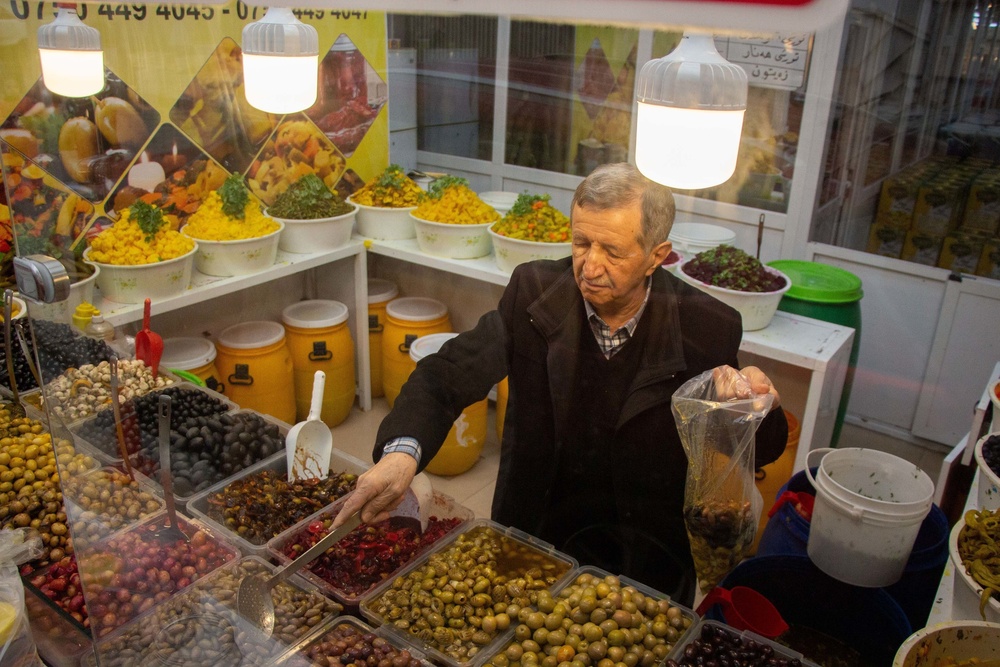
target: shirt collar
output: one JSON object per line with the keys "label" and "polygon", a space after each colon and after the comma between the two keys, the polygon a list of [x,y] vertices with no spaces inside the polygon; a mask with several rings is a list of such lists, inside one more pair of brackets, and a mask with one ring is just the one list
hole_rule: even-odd
{"label": "shirt collar", "polygon": [[[652,280],[649,276],[646,281],[646,290],[643,302],[635,315],[618,329],[610,333],[615,334],[624,329],[628,332],[629,336],[632,335],[641,317],[648,302],[651,290]],[[585,308],[588,320],[592,325],[596,324],[605,327],[610,331],[610,326],[604,321],[589,302],[584,299]]]}

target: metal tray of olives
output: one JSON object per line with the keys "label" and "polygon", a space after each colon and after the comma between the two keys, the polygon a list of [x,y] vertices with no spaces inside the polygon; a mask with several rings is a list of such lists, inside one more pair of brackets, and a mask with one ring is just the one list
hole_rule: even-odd
{"label": "metal tray of olives", "polygon": [[[424,652],[432,662],[450,667],[480,667],[499,646],[506,646],[513,637],[514,628],[491,622],[489,628],[482,628],[482,622],[467,620],[478,616],[477,610],[496,603],[528,605],[531,590],[556,590],[566,585],[578,565],[575,559],[550,545],[520,531],[485,519],[478,519],[440,541],[429,551],[380,586],[361,602],[360,611],[373,625],[386,626],[385,632],[398,633],[402,640]],[[456,569],[462,569],[474,579],[480,578],[470,591],[448,591],[448,580],[439,589],[433,582],[440,578],[453,578]],[[506,578],[506,586],[495,585],[478,571],[479,558],[496,561],[495,574]],[[418,580],[422,581],[413,603],[404,599],[401,605],[394,591],[405,587]],[[447,626],[430,616],[447,616],[448,610],[458,607],[461,617],[450,617]],[[459,633],[453,632],[452,619],[465,622]],[[412,627],[407,617],[412,610],[420,612]],[[417,628],[417,621],[427,621],[428,628]],[[426,591],[431,591],[423,601],[419,596]]]}
{"label": "metal tray of olives", "polygon": [[[356,609],[365,597],[384,582],[391,579],[409,563],[455,531],[461,531],[468,522],[475,518],[475,514],[472,510],[461,505],[448,495],[435,491],[432,496],[429,516],[439,519],[455,519],[459,521],[454,527],[446,529],[440,536],[431,543],[421,546],[404,562],[397,567],[382,573],[382,578],[358,593],[352,593],[312,571],[320,562],[319,558],[298,573],[310,580],[332,597],[348,607]],[[346,500],[346,496],[331,505],[322,509],[269,541],[266,546],[271,559],[283,565],[291,563],[292,559],[285,554],[285,548],[304,532],[309,530],[313,523],[332,519],[337,516]],[[367,526],[363,525],[351,533],[368,530]],[[390,520],[398,513],[395,511],[390,514]],[[329,531],[324,530],[320,537]],[[390,525],[389,530],[396,528]]]}
{"label": "metal tray of olives", "polygon": [[[85,549],[88,544],[107,539],[155,514],[164,510],[165,504],[161,491],[140,474],[135,474],[134,484],[123,485],[119,482],[108,481],[109,475],[128,478],[121,465],[110,465],[64,480],[62,486],[63,500],[76,549]],[[95,511],[92,503],[93,491],[87,494],[88,482],[93,482],[98,489],[98,503],[114,501],[119,504],[124,500],[135,507],[124,508],[124,512],[107,512],[105,506]],[[102,497],[105,490],[111,495],[107,500]],[[105,489],[99,488],[103,484]]]}
{"label": "metal tray of olives", "polygon": [[[278,664],[281,667],[325,667],[326,662],[318,663],[307,654],[312,650],[317,650],[328,634],[345,625],[349,626],[363,635],[374,635],[374,640],[382,640],[396,655],[384,658],[393,662],[392,667],[431,667],[432,665],[421,652],[401,641],[394,634],[382,632],[380,628],[374,628],[363,621],[351,616],[341,616],[323,624],[310,638],[302,640],[286,653]],[[411,658],[403,665],[404,656],[397,655],[401,651],[407,651]],[[323,653],[322,658],[332,657]]]}
{"label": "metal tray of olives", "polygon": [[[775,657],[790,660],[798,659],[803,667],[819,667],[818,664],[806,658],[801,654],[789,648],[750,631],[740,631],[721,622],[709,619],[702,619],[683,640],[676,645],[668,658],[679,661],[684,657],[687,647],[700,638],[704,627],[711,626],[719,632],[723,632],[733,637],[738,637],[746,641],[751,641],[771,647]],[[772,665],[776,663],[770,661],[762,664]]]}
{"label": "metal tray of olives", "polygon": [[[314,636],[342,611],[341,606],[325,597],[314,585],[294,575],[272,589],[276,617],[274,633],[268,638],[256,631],[235,610],[236,593],[244,576],[271,576],[277,568],[256,556],[245,556],[218,569],[179,594],[155,606],[139,617],[95,643],[94,651],[101,653],[100,667],[133,667],[137,665],[180,667],[195,665],[219,667],[252,667],[276,664],[293,647]],[[82,662],[86,665],[96,665],[96,655],[92,651]]]}
{"label": "metal tray of olives", "polygon": [[[69,424],[68,427],[80,441],[84,442],[93,450],[97,452],[100,460],[106,464],[119,464],[123,462],[119,452],[119,446],[112,426],[100,441],[95,440],[94,435],[86,432],[86,425],[96,421],[99,415],[105,415],[104,419],[110,419],[112,409],[110,406],[105,409]],[[174,383],[166,387],[160,388],[142,395],[156,394],[171,388],[182,391],[191,391],[205,394],[224,406],[218,414],[232,413],[239,410],[239,406],[229,398],[215,391],[178,379]],[[127,400],[122,405],[123,421],[128,418],[126,411]],[[160,373],[164,376],[175,377],[167,373]],[[155,422],[155,411],[153,415]]]}
{"label": "metal tray of olives", "polygon": [[[525,652],[536,650],[530,643],[564,651],[565,662],[571,662],[580,643],[588,644],[588,657],[595,665],[606,657],[617,663],[632,664],[633,656],[636,663],[660,664],[669,656],[675,646],[687,638],[699,621],[698,613],[688,607],[672,602],[670,596],[622,575],[616,575],[594,566],[582,566],[573,572],[571,577],[544,600],[540,594],[533,606],[523,608],[516,618],[510,619],[515,631],[512,640],[492,651],[487,661],[494,667],[518,667],[531,662],[526,659],[522,664],[521,657]],[[632,629],[641,628],[646,632],[641,642],[622,635],[612,637],[612,632],[620,629],[627,621]],[[571,641],[572,631],[562,625],[562,619],[569,619],[585,633]],[[629,602],[639,605],[636,610],[641,619],[636,620],[633,613],[623,607]],[[588,589],[594,589],[594,597],[580,596]],[[570,636],[564,639],[554,639],[558,631]],[[612,652],[620,649],[622,655],[614,656]],[[543,652],[538,663],[546,656]],[[564,604],[565,610],[557,609]],[[572,650],[562,648],[569,645]]]}
{"label": "metal tray of olives", "polygon": [[[235,482],[246,479],[267,470],[282,479],[287,479],[287,458],[284,451],[280,454],[259,462],[191,497],[187,502],[187,513],[198,518],[224,535],[245,554],[267,558],[267,542],[270,537],[263,539],[248,538],[227,524],[226,520],[213,512],[214,497],[225,492],[227,487]],[[331,453],[330,472],[335,473],[346,473],[357,476],[369,469],[370,465],[351,455],[334,448]],[[276,539],[293,530],[317,510],[313,510],[308,514],[286,526],[273,537]],[[268,508],[267,518],[284,520],[283,513],[276,513],[272,508]]]}
{"label": "metal tray of olives", "polygon": [[77,667],[80,663],[81,659],[93,647],[90,633],[81,624],[36,589],[29,581],[24,581],[24,601],[33,639],[40,655],[46,664],[56,667]]}

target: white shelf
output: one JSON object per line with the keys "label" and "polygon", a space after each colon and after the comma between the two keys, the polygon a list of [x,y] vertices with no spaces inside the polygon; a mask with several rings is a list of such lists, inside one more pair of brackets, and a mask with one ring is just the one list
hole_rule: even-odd
{"label": "white shelf", "polygon": [[432,256],[421,251],[415,239],[386,241],[354,236],[357,240],[362,241],[369,251],[379,255],[394,258],[435,269],[468,277],[477,280],[506,287],[510,278],[510,274],[500,270],[496,265],[493,254],[480,258],[464,260]]}
{"label": "white shelf", "polygon": [[846,346],[849,350],[853,339],[854,329],[794,314],[778,311],[767,328],[755,331],[744,332],[740,350],[812,370],[826,366]]}
{"label": "white shelf", "polygon": [[[168,299],[158,300],[153,307],[155,313],[162,313],[184,308],[188,306],[242,290],[363,253],[365,247],[360,240],[352,239],[348,244],[335,250],[318,253],[300,254],[279,251],[275,264],[265,270],[249,275],[229,277],[218,277],[208,276],[195,270],[192,275],[191,286],[182,294]],[[100,309],[106,320],[117,326],[142,320],[143,304],[125,304],[104,299],[98,289],[95,293],[95,306]]]}

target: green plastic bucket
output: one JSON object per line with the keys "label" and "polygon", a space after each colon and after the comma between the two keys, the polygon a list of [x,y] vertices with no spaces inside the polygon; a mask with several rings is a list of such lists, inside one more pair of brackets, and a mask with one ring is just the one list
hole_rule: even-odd
{"label": "green plastic bucket", "polygon": [[855,332],[849,359],[849,365],[837,414],[830,446],[837,447],[849,399],[857,362],[862,326],[860,302],[863,296],[862,281],[855,275],[841,268],[821,263],[801,260],[775,260],[767,264],[789,276],[792,285],[779,304],[779,310],[853,328]]}

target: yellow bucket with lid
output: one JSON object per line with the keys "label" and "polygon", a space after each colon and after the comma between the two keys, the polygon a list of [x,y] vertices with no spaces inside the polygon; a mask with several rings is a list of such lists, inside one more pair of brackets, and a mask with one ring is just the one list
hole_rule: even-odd
{"label": "yellow bucket with lid", "polygon": [[326,375],[321,414],[322,421],[332,428],[346,419],[352,408],[356,393],[354,342],[347,324],[349,308],[341,302],[330,300],[306,300],[287,306],[281,314],[292,358],[297,421],[308,419],[315,371],[323,371]]}
{"label": "yellow bucket with lid", "polygon": [[217,355],[216,348],[212,341],[206,338],[191,337],[166,338],[163,342],[163,350],[160,362],[161,367],[189,372],[203,380],[208,388],[221,393],[225,387],[215,362]]}
{"label": "yellow bucket with lid", "polygon": [[446,333],[451,331],[451,324],[446,305],[441,302],[433,299],[421,297],[402,297],[390,301],[386,307],[386,321],[382,339],[382,377],[385,396],[391,409],[403,385],[416,364],[409,354],[411,344],[420,337],[435,333]]}
{"label": "yellow bucket with lid", "polygon": [[218,336],[216,364],[224,382],[224,394],[243,408],[252,409],[272,416],[287,423],[295,423],[296,415],[292,359],[284,328],[281,323],[268,321],[251,321],[234,325],[222,331]]}
{"label": "yellow bucket with lid", "polygon": [[501,443],[503,438],[503,429],[509,392],[508,378],[504,378],[501,382],[496,385],[496,400],[495,423],[498,439]]}
{"label": "yellow bucket with lid", "polygon": [[[453,425],[439,451],[426,467],[427,472],[440,475],[455,475],[465,472],[475,464],[481,453],[486,440],[488,399],[484,399],[465,408]],[[444,343],[458,334],[454,333],[437,333],[417,338],[409,348],[409,354],[415,364],[426,356],[436,353]]]}
{"label": "yellow bucket with lid", "polygon": [[382,358],[382,341],[386,317],[386,305],[398,296],[398,289],[394,282],[386,280],[373,278],[368,280],[369,354],[369,359],[371,379],[371,397],[376,398],[384,396]]}

